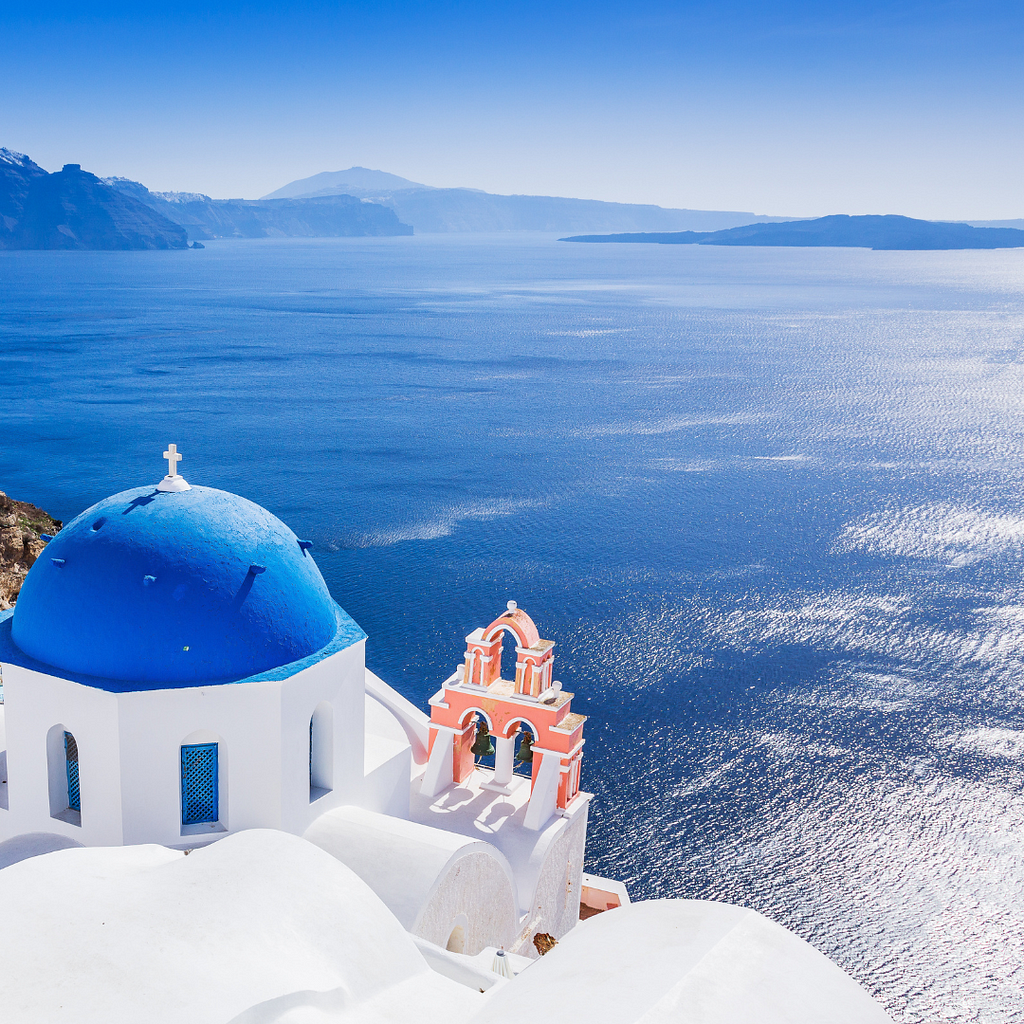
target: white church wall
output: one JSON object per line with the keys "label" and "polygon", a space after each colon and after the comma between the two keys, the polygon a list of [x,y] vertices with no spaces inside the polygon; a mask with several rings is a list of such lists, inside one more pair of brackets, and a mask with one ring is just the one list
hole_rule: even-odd
{"label": "white church wall", "polygon": [[[86,845],[120,845],[123,841],[121,806],[121,765],[118,738],[118,712],[116,695],[10,664],[4,671],[4,706],[8,735],[8,813],[0,816],[0,839],[31,832],[55,833]],[[64,814],[56,817],[51,813],[51,799],[59,800],[59,794],[51,791],[47,744],[48,736],[60,763],[65,730],[73,734],[78,745],[81,816]],[[65,798],[64,807],[55,812],[59,815],[66,809],[66,777],[59,776]]]}
{"label": "white church wall", "polygon": [[[364,748],[364,669],[365,641],[362,640],[282,681],[280,723],[282,807],[279,828],[300,835],[317,816],[334,807],[358,800],[362,788]],[[317,708],[326,702],[330,707],[330,744],[332,755],[329,789],[321,785],[314,793],[310,788],[309,742],[310,722]],[[325,781],[328,773],[324,771],[319,780]]]}
{"label": "white church wall", "polygon": [[[323,810],[364,797],[364,645],[361,641],[286,679],[114,693],[7,664],[4,713],[11,723],[6,794],[9,810],[0,809],[0,840],[26,832],[53,831],[89,846],[154,842],[174,846],[194,844],[229,831],[268,826],[299,834]],[[182,828],[181,746],[195,743],[218,743],[219,821]],[[317,706],[324,707],[321,726],[330,730],[320,745],[330,749],[330,764],[321,766],[320,781],[331,781],[321,801],[310,802],[309,721]],[[63,732],[71,732],[78,744],[81,814],[69,809]],[[408,771],[405,763],[391,766],[390,780]],[[396,806],[391,780],[391,794],[383,803]]]}
{"label": "white church wall", "polygon": [[[4,834],[2,821],[3,813],[9,809],[7,780],[8,776],[7,763],[5,707],[0,703],[0,835]],[[0,681],[2,681],[2,674],[0,674]]]}
{"label": "white church wall", "polygon": [[[157,843],[173,846],[191,845],[205,837],[252,828],[281,826],[281,684],[277,680],[119,694],[121,758],[125,768],[124,779],[125,843]],[[219,823],[183,828],[181,802],[181,746],[189,744],[218,742],[219,794]]]}

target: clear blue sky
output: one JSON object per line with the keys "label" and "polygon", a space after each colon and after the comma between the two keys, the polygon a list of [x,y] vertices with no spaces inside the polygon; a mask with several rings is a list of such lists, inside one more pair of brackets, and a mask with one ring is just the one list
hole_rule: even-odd
{"label": "clear blue sky", "polygon": [[0,5],[0,144],[27,153],[50,170],[74,161],[99,174],[123,174],[156,189],[196,190],[218,197],[259,197],[292,179],[356,164],[384,169],[430,184],[792,215],[888,212],[935,218],[1024,217],[1024,4],[983,0],[942,2],[741,3],[428,3],[164,4],[97,2]]}

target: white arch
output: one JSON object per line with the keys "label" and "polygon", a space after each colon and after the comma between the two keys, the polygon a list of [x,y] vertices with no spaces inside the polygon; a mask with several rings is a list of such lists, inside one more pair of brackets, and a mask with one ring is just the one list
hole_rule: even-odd
{"label": "white arch", "polygon": [[467,725],[467,718],[472,713],[476,713],[483,717],[488,727],[489,732],[493,732],[493,721],[486,711],[478,707],[472,706],[465,709],[458,720],[458,729],[465,729]]}
{"label": "white arch", "polygon": [[452,926],[446,945],[446,950],[457,953],[465,953],[466,939],[466,932],[469,926],[468,916],[464,914],[458,914],[454,920]]}
{"label": "white arch", "polygon": [[510,720],[506,723],[504,732],[507,738],[511,738],[510,731],[512,726],[521,723],[527,725],[533,734],[534,740],[539,740],[540,736],[540,731],[532,722],[523,716],[519,716]]}

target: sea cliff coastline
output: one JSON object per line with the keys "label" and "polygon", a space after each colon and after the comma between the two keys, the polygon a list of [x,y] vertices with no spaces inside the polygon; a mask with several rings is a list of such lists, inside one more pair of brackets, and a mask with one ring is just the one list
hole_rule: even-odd
{"label": "sea cliff coastline", "polygon": [[27,573],[45,546],[44,534],[53,535],[61,529],[63,524],[33,504],[12,499],[0,490],[0,611],[7,610],[14,606]]}

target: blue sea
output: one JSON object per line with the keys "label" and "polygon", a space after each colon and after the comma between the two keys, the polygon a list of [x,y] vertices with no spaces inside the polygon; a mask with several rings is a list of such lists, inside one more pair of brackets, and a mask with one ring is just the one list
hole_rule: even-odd
{"label": "blue sea", "polygon": [[460,660],[465,636],[516,600],[556,644],[556,674],[587,716],[583,787],[593,791],[588,870],[625,880],[633,896],[705,898],[747,904],[796,931],[865,984],[898,1022],[1024,1022],[1024,251],[895,252],[568,244],[543,236],[424,236],[405,239],[211,241],[203,252],[0,253],[0,488],[67,520],[109,493],[160,479],[167,442],[177,442],[188,480],[236,491],[266,506],[308,538],[334,596],[368,633],[368,665],[421,706]]}

